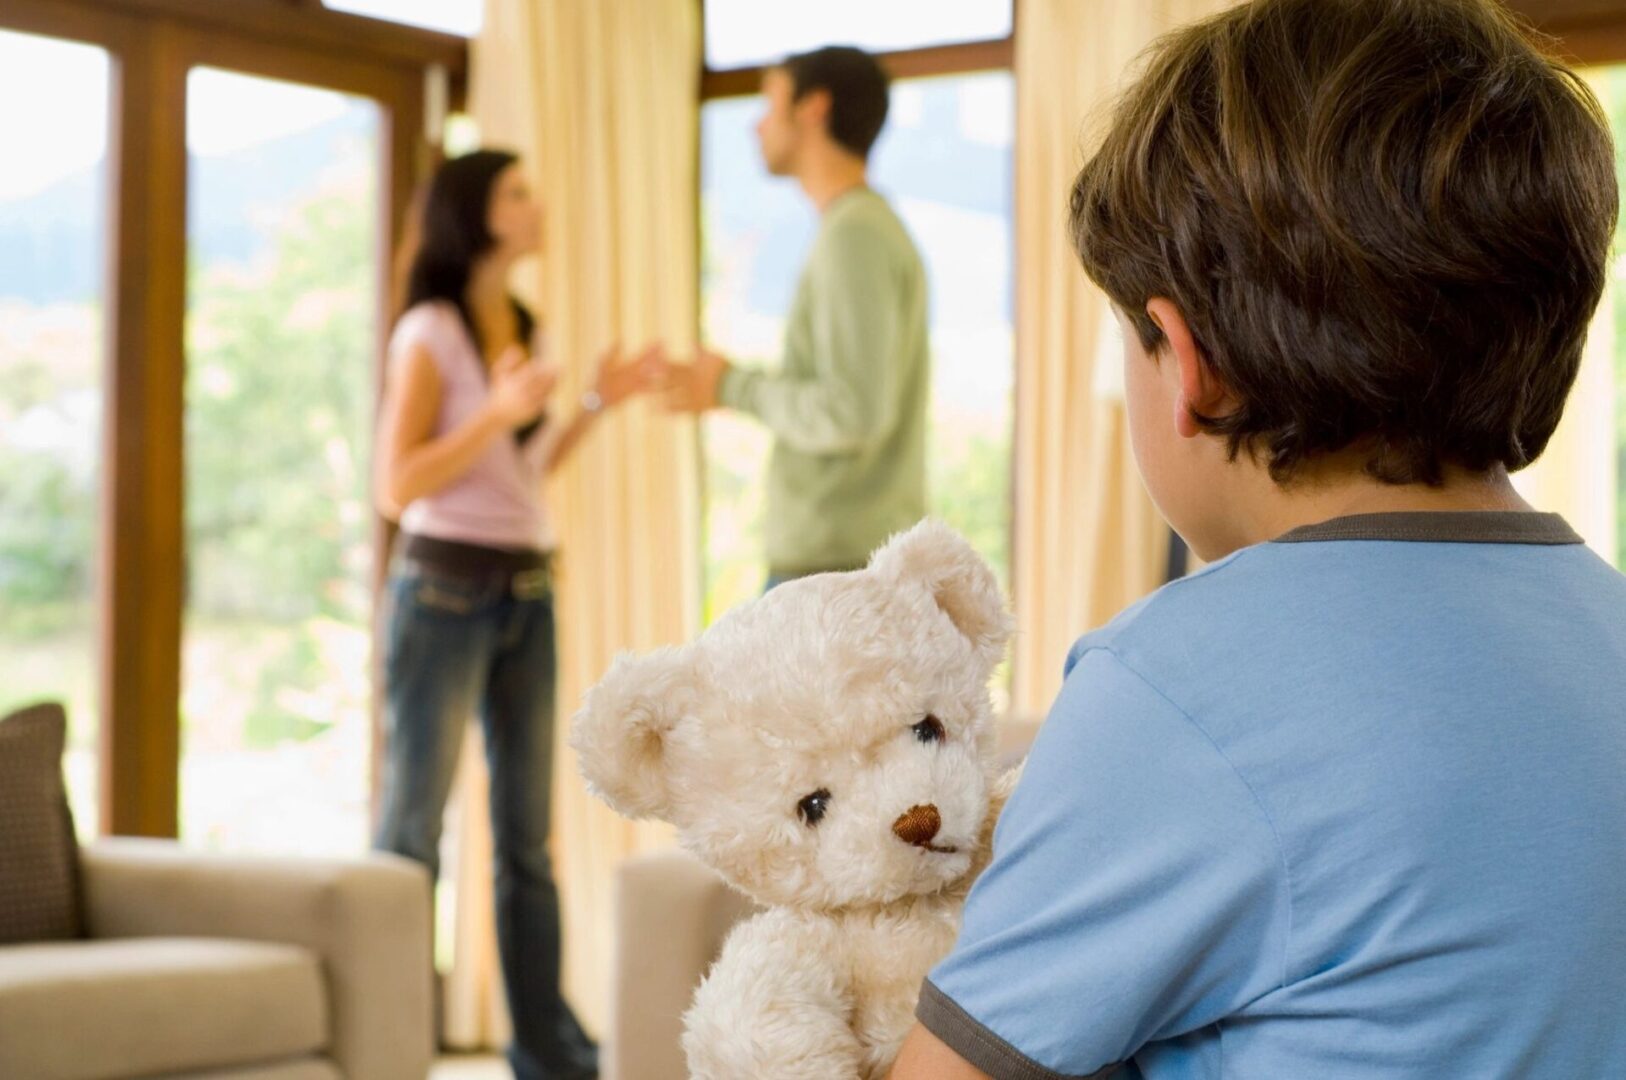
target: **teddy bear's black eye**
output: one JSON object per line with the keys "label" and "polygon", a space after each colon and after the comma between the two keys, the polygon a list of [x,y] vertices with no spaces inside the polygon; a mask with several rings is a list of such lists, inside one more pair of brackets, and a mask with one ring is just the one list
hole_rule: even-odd
{"label": "teddy bear's black eye", "polygon": [[821,788],[800,800],[797,807],[799,816],[808,826],[815,826],[822,820],[826,813],[831,799],[831,793],[826,789]]}
{"label": "teddy bear's black eye", "polygon": [[946,732],[942,722],[932,715],[928,715],[925,719],[914,725],[911,729],[920,743],[935,743],[942,742],[946,737]]}

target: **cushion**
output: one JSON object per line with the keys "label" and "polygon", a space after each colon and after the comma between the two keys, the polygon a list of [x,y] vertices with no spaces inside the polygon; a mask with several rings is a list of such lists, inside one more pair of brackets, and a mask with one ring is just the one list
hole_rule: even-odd
{"label": "cushion", "polygon": [[66,716],[60,705],[36,705],[0,719],[0,944],[75,938],[80,932],[77,872],[77,848],[62,775],[61,760],[66,738]]}
{"label": "cushion", "polygon": [[222,939],[156,937],[26,944],[0,948],[0,1077],[28,1077],[37,1080],[107,1080],[136,1076],[164,1076],[270,1063],[319,1053],[328,1044],[327,999],[322,969],[315,954],[294,946]]}
{"label": "cushion", "polygon": [[187,1073],[174,1080],[345,1080],[333,1062],[326,1058],[307,1057],[240,1069]]}

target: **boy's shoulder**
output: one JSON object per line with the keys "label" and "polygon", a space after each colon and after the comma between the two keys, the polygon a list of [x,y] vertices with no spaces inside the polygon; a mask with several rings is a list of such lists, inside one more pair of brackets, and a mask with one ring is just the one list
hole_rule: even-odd
{"label": "boy's shoulder", "polygon": [[1198,639],[1212,633],[1235,632],[1236,620],[1247,616],[1259,598],[1261,588],[1271,589],[1282,574],[1268,554],[1269,545],[1259,545],[1241,550],[1163,586],[1123,610],[1106,625],[1080,636],[1069,651],[1063,676],[1069,675],[1082,657],[1093,650],[1105,650],[1145,676],[1142,666],[1156,666],[1156,657],[1165,652],[1188,651]]}
{"label": "boy's shoulder", "polygon": [[[1385,535],[1382,539],[1323,537],[1314,542],[1273,541],[1248,547],[1163,587],[1073,644],[1064,673],[1070,677],[1084,655],[1100,649],[1178,704],[1200,695],[1208,705],[1257,700],[1261,694],[1302,692],[1313,679],[1319,692],[1347,689],[1381,668],[1411,667],[1427,655],[1446,668],[1461,664],[1461,649],[1470,644],[1479,654],[1506,658],[1509,678],[1551,654],[1626,659],[1626,578],[1575,538],[1559,543],[1556,535],[1531,543],[1415,542]],[[1520,528],[1544,526],[1532,515]],[[1384,523],[1390,531],[1406,521]]]}

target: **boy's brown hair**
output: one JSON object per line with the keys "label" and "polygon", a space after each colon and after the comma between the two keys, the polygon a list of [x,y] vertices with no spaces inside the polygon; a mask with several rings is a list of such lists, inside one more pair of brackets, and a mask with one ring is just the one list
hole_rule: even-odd
{"label": "boy's brown hair", "polygon": [[1540,455],[1558,422],[1603,285],[1618,201],[1612,144],[1603,112],[1579,76],[1537,50],[1533,37],[1488,0],[1256,0],[1164,38],[1151,52],[1146,72],[1121,100],[1104,143],[1077,178],[1071,198],[1073,238],[1087,272],[1131,319],[1148,352],[1164,342],[1144,308],[1156,296],[1177,304],[1213,370],[1240,402],[1230,415],[1198,418],[1208,430],[1260,457],[1279,481],[1316,455],[1352,448],[1365,453],[1369,473],[1390,483],[1439,483],[1446,467],[1519,469]]}

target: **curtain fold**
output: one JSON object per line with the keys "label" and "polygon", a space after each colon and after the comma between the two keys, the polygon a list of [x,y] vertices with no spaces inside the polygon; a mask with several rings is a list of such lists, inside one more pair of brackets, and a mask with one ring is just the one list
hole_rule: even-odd
{"label": "curtain fold", "polygon": [[[629,350],[659,338],[681,357],[692,351],[698,315],[697,82],[700,60],[699,6],[691,0],[487,0],[485,25],[471,52],[471,110],[484,144],[517,150],[545,207],[545,257],[519,269],[518,289],[534,302],[545,329],[548,355],[566,368],[555,408],[570,416],[602,349],[618,341]],[[560,638],[552,855],[561,895],[565,936],[565,991],[590,1031],[607,1030],[613,950],[611,887],[615,868],[626,856],[672,843],[665,826],[626,822],[586,793],[566,742],[570,716],[618,651],[681,642],[699,626],[698,440],[693,422],[667,417],[656,401],[636,401],[601,421],[549,485],[548,496],[560,539],[555,604]],[[463,817],[456,962],[448,984],[445,1019],[461,1045],[495,1045],[504,1038],[490,905],[489,834],[481,762],[469,753],[465,796],[480,799]]]}
{"label": "curtain fold", "polygon": [[1084,277],[1065,228],[1071,181],[1104,131],[1114,99],[1137,69],[1136,58],[1159,34],[1231,6],[1232,0],[1160,0],[1133,4],[1117,0],[1021,0],[1016,37],[1017,123],[1015,187],[1016,198],[1017,380],[1014,593],[1018,628],[1013,661],[1013,710],[1020,715],[1043,713],[1059,688],[1063,659],[1074,640],[1161,584],[1166,568],[1169,534],[1141,484],[1130,450],[1116,336],[1109,301]]}
{"label": "curtain fold", "polygon": [[[1515,486],[1536,509],[1561,513],[1602,557],[1614,564],[1618,552],[1617,394],[1626,394],[1626,386],[1616,386],[1615,288],[1607,285],[1590,330],[1580,370],[1560,424],[1543,456],[1532,466],[1515,476]],[[1611,101],[1610,79],[1603,70],[1586,71],[1588,84],[1608,111]]]}

